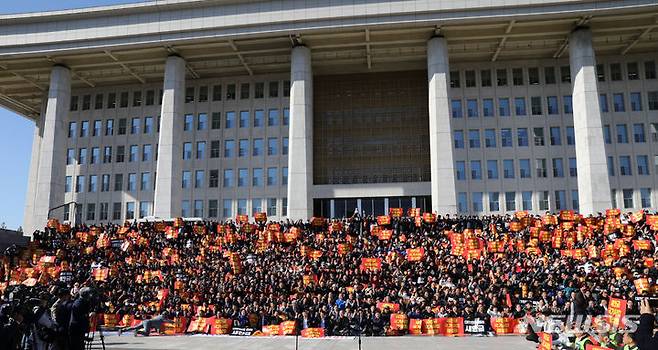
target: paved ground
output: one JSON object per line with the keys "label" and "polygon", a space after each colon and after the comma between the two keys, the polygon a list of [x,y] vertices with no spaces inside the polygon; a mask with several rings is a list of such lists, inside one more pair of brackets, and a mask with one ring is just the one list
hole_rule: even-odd
{"label": "paved ground", "polygon": [[[107,349],[121,350],[136,349],[182,349],[186,350],[199,349],[217,349],[244,350],[248,349],[271,350],[295,350],[295,337],[275,337],[269,338],[249,337],[213,336],[172,336],[134,337],[130,334],[125,334],[120,337],[111,334],[104,339]],[[362,350],[386,350],[401,349],[428,350],[432,349],[461,350],[490,350],[494,349],[515,350],[531,350],[536,349],[536,344],[526,341],[524,337],[514,336],[490,337],[464,337],[460,338],[442,337],[406,337],[390,337],[362,338]],[[299,350],[358,350],[358,340],[353,338],[323,339],[305,339],[299,338]]]}

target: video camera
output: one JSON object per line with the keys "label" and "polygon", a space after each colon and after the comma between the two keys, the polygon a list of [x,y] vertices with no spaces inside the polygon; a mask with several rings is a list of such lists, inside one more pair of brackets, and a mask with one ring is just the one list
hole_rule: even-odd
{"label": "video camera", "polygon": [[649,305],[653,308],[658,308],[658,296],[654,295],[650,296],[638,296],[634,297],[634,301],[638,303],[638,305],[641,301],[645,300],[647,300],[649,301]]}

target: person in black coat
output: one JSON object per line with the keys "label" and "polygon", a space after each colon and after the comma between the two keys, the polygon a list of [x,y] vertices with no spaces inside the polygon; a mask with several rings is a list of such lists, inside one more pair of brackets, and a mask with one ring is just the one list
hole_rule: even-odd
{"label": "person in black coat", "polygon": [[654,334],[655,315],[647,299],[643,299],[640,303],[640,320],[639,325],[636,331],[632,336],[635,343],[639,350],[653,350],[658,349],[658,334]]}
{"label": "person in black coat", "polygon": [[71,350],[83,350],[85,347],[85,336],[87,332],[89,332],[90,325],[89,320],[89,315],[92,310],[93,291],[86,286],[79,291],[79,295],[71,305],[71,316],[69,326],[69,345]]}

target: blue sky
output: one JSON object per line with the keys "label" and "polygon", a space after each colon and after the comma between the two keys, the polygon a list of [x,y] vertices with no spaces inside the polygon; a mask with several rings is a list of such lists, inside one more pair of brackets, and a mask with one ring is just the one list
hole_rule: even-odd
{"label": "blue sky", "polygon": [[[0,164],[2,164],[0,175],[0,223],[5,223],[8,228],[16,229],[22,224],[24,204],[31,154],[32,140],[34,129],[34,123],[26,119],[0,107]],[[0,14],[5,14],[53,10],[126,3],[142,2],[143,1],[117,0],[28,0],[24,1],[3,1],[0,7]]]}

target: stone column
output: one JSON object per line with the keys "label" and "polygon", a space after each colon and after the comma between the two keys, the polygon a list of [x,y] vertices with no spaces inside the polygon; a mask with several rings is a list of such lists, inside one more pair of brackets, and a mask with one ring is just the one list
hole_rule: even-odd
{"label": "stone column", "polygon": [[153,216],[161,218],[171,218],[180,216],[181,167],[182,157],[180,132],[184,110],[185,79],[186,67],[184,59],[178,56],[170,56],[166,62],[163,92],[158,150],[157,171],[154,199]]}
{"label": "stone column", "polygon": [[457,210],[452,137],[451,120],[449,106],[448,89],[449,69],[448,50],[446,39],[442,37],[434,37],[428,41],[427,50],[428,83],[429,97],[429,129],[432,211],[438,214],[456,214]]}
{"label": "stone column", "polygon": [[[33,152],[31,164],[29,184],[28,193],[26,199],[26,224],[25,231],[30,234],[36,229],[43,229],[47,222],[50,209],[64,204],[66,155],[66,119],[70,108],[71,90],[71,77],[69,68],[61,65],[57,65],[52,68],[45,114],[41,116],[43,124],[37,123],[33,145]],[[35,160],[35,147],[39,148],[38,156]],[[28,212],[30,203],[32,206],[31,218]],[[35,183],[31,182],[36,179]]]}
{"label": "stone column", "polygon": [[587,28],[579,28],[571,33],[569,40],[569,47],[571,74],[573,85],[572,99],[574,128],[576,141],[575,146],[576,150],[578,174],[579,212],[586,215],[604,211],[612,206],[605,148],[597,84],[595,55],[592,44],[592,32]]}
{"label": "stone column", "polygon": [[31,235],[39,227],[35,225],[33,218],[35,201],[35,197],[38,178],[38,171],[41,147],[41,143],[43,134],[45,115],[48,99],[44,98],[42,102],[41,114],[35,119],[35,127],[33,135],[33,141],[28,180],[28,184],[26,193],[23,223],[23,230],[26,235]]}
{"label": "stone column", "polygon": [[311,192],[313,184],[313,80],[311,62],[311,50],[304,46],[297,46],[292,49],[291,58],[291,81],[289,139],[288,170],[288,217],[294,220],[307,219],[312,216],[312,197]]}

